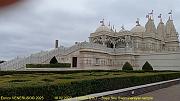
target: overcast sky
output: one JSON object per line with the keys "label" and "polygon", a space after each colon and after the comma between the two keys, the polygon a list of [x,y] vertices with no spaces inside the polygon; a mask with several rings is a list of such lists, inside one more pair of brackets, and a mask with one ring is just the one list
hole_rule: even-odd
{"label": "overcast sky", "polygon": [[46,50],[54,48],[54,44],[56,39],[60,40],[60,44],[64,46],[70,46],[74,44],[74,42],[88,41],[89,33],[94,32],[99,25],[99,21],[104,18],[107,24],[110,20],[112,25],[113,23],[118,31],[123,24],[126,29],[130,30],[131,28],[135,26],[135,22],[137,18],[140,18],[140,23],[144,26],[147,20],[145,17],[148,12],[154,11],[155,23],[157,27],[159,20],[157,17],[161,12],[163,19],[165,23],[169,15],[167,13],[173,10],[173,15],[174,23],[178,32],[180,32],[180,0],[25,0],[26,2],[8,8],[0,9],[0,60],[8,60],[13,58],[17,56],[25,56],[42,50]]}

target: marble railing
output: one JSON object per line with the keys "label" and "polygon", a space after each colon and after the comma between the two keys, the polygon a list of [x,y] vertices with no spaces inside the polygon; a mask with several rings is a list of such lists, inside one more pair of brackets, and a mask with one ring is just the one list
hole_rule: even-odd
{"label": "marble railing", "polygon": [[37,64],[42,63],[47,60],[53,57],[54,56],[58,55],[59,53],[60,52],[64,50],[63,48],[56,48],[58,49],[54,49],[50,51],[35,53],[37,54],[31,54],[30,56],[22,58],[16,58],[9,61],[5,62],[1,64],[0,65],[0,70],[6,70],[4,71],[9,70],[13,70],[24,69],[26,66],[26,64]]}
{"label": "marble railing", "polygon": [[42,51],[38,53],[34,54],[31,54],[30,56],[22,58],[16,58],[9,61],[5,62],[1,64],[0,65],[0,70],[12,70],[25,69],[27,63],[28,64],[37,64],[44,63],[48,61],[50,61],[50,58],[51,60],[54,56],[61,55],[67,55],[80,49],[94,49],[104,51],[111,53],[115,52],[114,51],[114,50],[110,48],[106,48],[106,47],[101,45],[87,42],[81,42],[83,43],[76,44],[71,47],[67,48],[63,47],[59,47],[59,48],[48,51]]}
{"label": "marble railing", "polygon": [[[79,50],[79,49],[95,49],[96,50],[106,51],[106,52],[113,53],[114,51],[112,48],[108,48],[104,46],[99,44],[95,44],[95,43],[83,42],[76,45],[73,47],[70,48],[70,49],[68,49],[69,51],[68,50],[66,54],[71,53],[71,51],[73,51],[73,50]],[[74,47],[75,47],[75,48]],[[72,49],[71,48],[72,48]],[[74,48],[74,49],[73,48]]]}

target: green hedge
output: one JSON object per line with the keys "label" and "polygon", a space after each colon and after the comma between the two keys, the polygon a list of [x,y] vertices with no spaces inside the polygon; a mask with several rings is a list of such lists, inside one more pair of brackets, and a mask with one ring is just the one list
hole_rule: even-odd
{"label": "green hedge", "polygon": [[69,63],[59,63],[57,64],[26,64],[26,68],[70,68],[71,66],[71,64]]}
{"label": "green hedge", "polygon": [[0,96],[40,96],[44,96],[46,100],[47,99],[52,99],[56,96],[72,96],[72,97],[85,95],[89,94],[102,92],[106,91],[119,89],[129,87],[145,84],[157,82],[167,80],[173,79],[180,78],[180,73],[167,73],[165,74],[158,74],[154,75],[138,76],[122,77],[106,78],[98,79],[84,80],[76,81],[69,83],[64,84],[60,84],[52,85],[48,83],[46,85],[40,86],[22,87],[17,88],[13,88],[13,87],[9,89],[5,88],[1,88],[0,91]]}
{"label": "green hedge", "polygon": [[122,70],[128,71],[131,70],[133,70],[133,69],[132,65],[128,62],[127,62],[123,65]]}
{"label": "green hedge", "polygon": [[99,72],[119,72],[134,73],[139,73],[152,72],[156,73],[161,72],[180,72],[178,71],[165,70],[157,71],[158,70],[150,71],[145,71],[139,70],[129,71],[115,70],[71,70],[67,71],[0,71],[0,76],[6,75],[19,74],[28,74],[43,73],[50,73],[65,74],[80,73],[84,73]]}
{"label": "green hedge", "polygon": [[[65,74],[80,73],[84,73],[99,72],[126,72],[128,71],[114,70],[70,70],[68,71],[0,71],[0,76],[6,75],[19,74],[29,74],[44,73],[50,73]],[[135,72],[139,72],[137,71],[131,71],[132,73]],[[144,73],[146,71],[140,71]]]}
{"label": "green hedge", "polygon": [[142,70],[147,71],[153,71],[153,66],[152,68],[151,63],[150,65],[148,61],[145,61],[147,62],[143,65]]}
{"label": "green hedge", "polygon": [[50,64],[58,64],[58,62],[55,56],[50,60]]}

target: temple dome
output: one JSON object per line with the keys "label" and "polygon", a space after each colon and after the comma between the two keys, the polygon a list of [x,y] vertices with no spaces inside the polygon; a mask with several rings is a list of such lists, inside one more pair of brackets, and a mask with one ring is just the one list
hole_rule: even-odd
{"label": "temple dome", "polygon": [[104,25],[101,25],[101,26],[97,28],[95,32],[103,32],[101,31],[107,32],[111,32],[111,29]]}
{"label": "temple dome", "polygon": [[145,32],[146,30],[146,28],[140,25],[136,26],[130,30],[132,31],[130,32]]}

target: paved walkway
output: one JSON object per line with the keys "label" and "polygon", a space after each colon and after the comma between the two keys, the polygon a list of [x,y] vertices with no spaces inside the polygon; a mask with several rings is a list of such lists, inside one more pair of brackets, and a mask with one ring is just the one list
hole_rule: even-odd
{"label": "paved walkway", "polygon": [[151,92],[141,95],[140,96],[146,97],[144,96],[148,97],[146,96],[153,97],[153,100],[150,101],[180,101],[180,84],[172,86],[171,87],[165,88]]}

